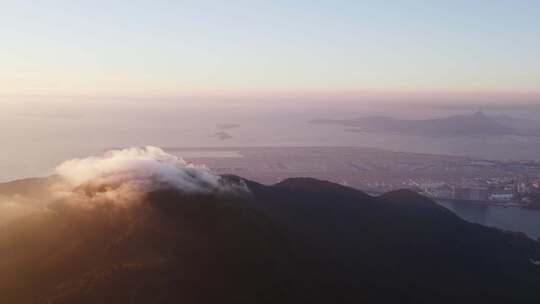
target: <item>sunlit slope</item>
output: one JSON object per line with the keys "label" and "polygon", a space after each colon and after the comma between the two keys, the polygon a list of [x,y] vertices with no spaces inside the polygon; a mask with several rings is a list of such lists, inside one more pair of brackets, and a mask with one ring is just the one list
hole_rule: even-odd
{"label": "sunlit slope", "polygon": [[391,303],[476,303],[488,301],[492,303],[533,303],[540,299],[536,286],[540,279],[540,268],[530,261],[540,259],[540,245],[526,237],[468,223],[428,199],[408,191],[397,191],[375,198],[356,190],[331,183],[312,179],[291,179],[272,186],[266,186],[227,175],[226,182],[247,184],[248,192],[242,195],[224,194],[187,194],[175,189],[161,189],[146,193],[142,202],[127,208],[105,205],[90,209],[61,202],[50,202],[45,212],[34,213],[2,226],[0,232],[0,303],[9,303],[330,303],[386,302]]}

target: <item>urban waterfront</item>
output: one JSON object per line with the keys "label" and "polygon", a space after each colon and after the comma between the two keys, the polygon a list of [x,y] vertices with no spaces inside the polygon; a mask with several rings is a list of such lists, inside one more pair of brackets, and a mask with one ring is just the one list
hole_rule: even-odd
{"label": "urban waterfront", "polygon": [[522,232],[535,239],[540,238],[540,209],[532,209],[527,206],[527,199],[531,197],[536,198],[540,192],[540,161],[517,161],[499,162],[452,156],[408,153],[387,151],[370,148],[344,147],[236,147],[232,149],[220,148],[208,148],[204,149],[168,148],[170,152],[186,158],[189,162],[206,165],[215,173],[239,175],[266,184],[273,184],[291,177],[311,177],[331,181],[359,189],[371,194],[377,195],[393,190],[406,188],[431,197],[467,221],[501,229]]}

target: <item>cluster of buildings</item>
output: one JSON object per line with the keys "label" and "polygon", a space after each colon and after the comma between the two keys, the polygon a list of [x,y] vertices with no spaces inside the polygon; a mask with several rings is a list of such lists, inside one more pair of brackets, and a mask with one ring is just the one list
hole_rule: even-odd
{"label": "cluster of buildings", "polygon": [[533,180],[526,178],[517,179],[515,178],[498,178],[496,179],[479,180],[477,179],[451,184],[443,182],[416,184],[414,186],[421,192],[431,197],[443,199],[447,199],[466,200],[482,202],[511,203],[523,205],[527,205],[533,203],[540,198],[540,179]]}
{"label": "cluster of buildings", "polygon": [[375,195],[398,189],[408,188],[434,198],[493,203],[512,204],[518,206],[540,206],[540,160],[512,161],[478,160],[466,157],[386,151],[370,148],[346,147],[237,147],[232,150],[230,148],[182,149],[173,150],[189,161],[198,164],[204,164],[219,174],[235,174],[265,184],[274,184],[287,178],[296,177],[310,177],[330,181],[357,188]]}

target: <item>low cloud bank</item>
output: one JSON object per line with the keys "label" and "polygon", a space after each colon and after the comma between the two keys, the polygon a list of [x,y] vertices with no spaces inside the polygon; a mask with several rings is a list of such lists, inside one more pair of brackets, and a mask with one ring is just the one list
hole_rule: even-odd
{"label": "low cloud bank", "polygon": [[220,176],[214,174],[205,166],[189,164],[184,160],[168,153],[157,147],[148,146],[143,148],[132,148],[108,151],[103,156],[69,160],[56,167],[55,173],[60,177],[62,182],[57,185],[54,191],[68,200],[81,203],[92,205],[105,202],[120,205],[124,205],[137,200],[146,193],[161,189],[174,189],[188,194],[195,193],[230,193],[248,190],[244,186],[225,182]]}
{"label": "low cloud bank", "polygon": [[144,191],[151,191],[163,187],[172,187],[187,192],[208,192],[220,190],[220,177],[212,173],[204,166],[189,164],[181,158],[171,155],[156,147],[148,146],[143,148],[132,148],[108,151],[103,156],[69,160],[63,163],[56,168],[55,172],[74,187],[90,185],[111,187],[118,184],[128,183]]}
{"label": "low cloud bank", "polygon": [[250,191],[241,179],[224,178],[213,173],[205,166],[191,164],[180,158],[170,154],[157,147],[148,146],[141,148],[131,148],[108,151],[104,155],[65,161],[55,169],[55,176],[17,181],[3,185],[0,194],[0,227],[30,215],[63,210],[90,210],[99,209],[119,211],[146,202],[148,192],[160,190],[173,190],[183,194],[244,195]]}

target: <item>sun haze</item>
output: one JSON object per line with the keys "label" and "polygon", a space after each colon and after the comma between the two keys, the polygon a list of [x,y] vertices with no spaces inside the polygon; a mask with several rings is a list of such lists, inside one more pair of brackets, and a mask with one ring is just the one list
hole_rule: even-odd
{"label": "sun haze", "polygon": [[0,95],[87,96],[173,97],[183,95],[221,95],[231,96],[284,93],[289,94],[354,94],[360,92],[384,93],[415,92],[502,92],[519,94],[538,92],[540,79],[540,2],[531,0],[513,1],[379,1],[311,1],[302,0],[291,3],[280,1],[146,1],[135,4],[119,1],[55,1],[23,2],[1,1],[0,6],[0,38],[3,42],[0,54]]}

